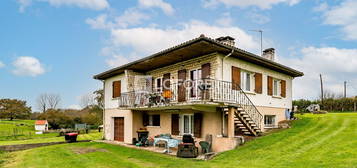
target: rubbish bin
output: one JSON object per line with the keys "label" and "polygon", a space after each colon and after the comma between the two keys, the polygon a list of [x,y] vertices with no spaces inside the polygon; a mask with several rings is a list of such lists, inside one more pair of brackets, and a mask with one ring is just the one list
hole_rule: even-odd
{"label": "rubbish bin", "polygon": [[76,142],[77,140],[78,133],[68,133],[66,134],[65,135],[65,139],[67,143]]}

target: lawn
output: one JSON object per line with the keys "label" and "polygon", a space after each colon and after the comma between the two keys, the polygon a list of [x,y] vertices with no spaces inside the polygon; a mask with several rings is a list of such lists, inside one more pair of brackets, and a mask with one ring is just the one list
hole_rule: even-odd
{"label": "lawn", "polygon": [[188,167],[192,168],[199,167],[302,167],[343,167],[350,168],[357,167],[357,113],[335,113],[324,115],[307,115],[299,116],[302,120],[294,121],[293,128],[282,131],[276,132],[267,136],[257,138],[234,150],[222,153],[214,159],[210,161],[199,161],[191,159],[181,159],[174,157],[146,151],[131,149],[123,147],[95,142],[67,144],[44,147],[29,150],[10,153],[0,154],[0,159],[6,160],[2,166],[14,168],[29,167],[34,167],[38,168],[45,167],[59,167],[63,168],[70,167],[86,168],[84,167],[94,168],[101,167],[105,168],[118,167]]}

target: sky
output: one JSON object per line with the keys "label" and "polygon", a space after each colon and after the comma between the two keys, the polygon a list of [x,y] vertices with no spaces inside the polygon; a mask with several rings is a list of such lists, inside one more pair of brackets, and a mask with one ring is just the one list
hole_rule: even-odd
{"label": "sky", "polygon": [[109,69],[152,54],[183,42],[198,37],[201,33],[212,38],[229,35],[236,39],[236,46],[256,54],[260,54],[260,37],[258,33],[250,30],[263,30],[263,48],[276,48],[276,61],[305,73],[304,77],[294,79],[293,86],[293,99],[318,99],[320,89],[319,73],[323,76],[325,90],[338,94],[343,94],[343,82],[347,81],[347,96],[357,96],[357,9],[357,0],[333,0],[329,1],[313,0],[157,0],[1,0],[0,8],[0,98],[13,98],[26,100],[33,110],[37,112],[36,99],[42,93],[60,94],[61,98],[60,108],[80,108],[80,98],[85,96],[102,87],[101,81],[94,80],[93,75]]}

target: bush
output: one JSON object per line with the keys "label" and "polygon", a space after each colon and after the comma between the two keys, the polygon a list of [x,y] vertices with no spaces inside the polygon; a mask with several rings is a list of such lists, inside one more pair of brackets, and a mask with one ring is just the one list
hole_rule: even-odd
{"label": "bush", "polygon": [[306,108],[310,105],[313,104],[319,104],[322,110],[333,111],[338,112],[355,111],[355,109],[357,105],[357,99],[354,97],[350,98],[332,98],[324,99],[323,105],[320,100],[312,100],[314,101],[302,99],[293,101],[293,106],[298,106],[299,113],[300,112],[307,112]]}

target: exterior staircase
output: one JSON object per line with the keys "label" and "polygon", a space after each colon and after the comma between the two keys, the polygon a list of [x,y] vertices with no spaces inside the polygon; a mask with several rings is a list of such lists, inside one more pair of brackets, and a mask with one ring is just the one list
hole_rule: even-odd
{"label": "exterior staircase", "polygon": [[[256,111],[261,117],[258,117],[257,120],[254,120],[249,113],[246,112],[243,108],[239,107],[230,106],[232,108],[234,108],[234,118],[235,132],[239,131],[238,130],[243,134],[245,135],[258,136],[262,133],[261,127],[262,117],[260,113],[257,111]],[[228,106],[223,108],[225,114],[229,114],[228,113],[229,108]]]}

